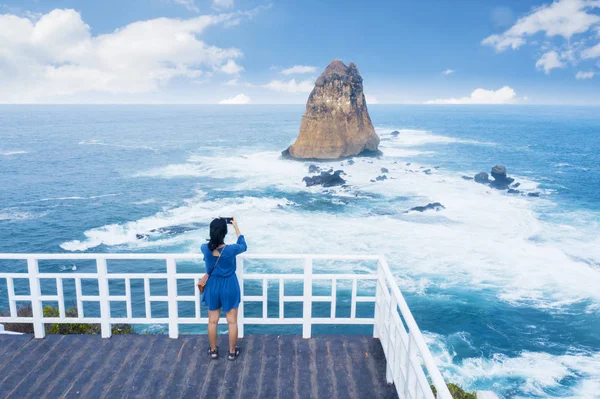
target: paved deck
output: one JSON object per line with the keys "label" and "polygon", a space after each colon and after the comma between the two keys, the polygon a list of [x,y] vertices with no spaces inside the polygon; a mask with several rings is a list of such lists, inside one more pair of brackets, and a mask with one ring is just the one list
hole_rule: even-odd
{"label": "paved deck", "polygon": [[[0,335],[0,398],[175,398],[396,398],[395,387],[385,383],[385,360],[379,341],[367,336],[322,335],[306,340],[294,335],[250,335],[240,341],[242,356],[233,362],[228,361],[222,350],[221,357],[214,362],[206,355],[208,337],[200,335],[186,335],[174,340],[164,336],[136,335],[122,335],[103,340],[98,336],[73,335],[65,336],[50,335],[40,341],[28,336]],[[220,336],[221,348],[225,347],[226,337]]]}

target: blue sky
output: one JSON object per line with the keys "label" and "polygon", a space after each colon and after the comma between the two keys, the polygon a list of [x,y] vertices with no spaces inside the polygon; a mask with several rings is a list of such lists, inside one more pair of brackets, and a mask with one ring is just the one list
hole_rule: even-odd
{"label": "blue sky", "polygon": [[515,0],[466,0],[374,1],[330,0],[276,1],[238,0],[0,0],[0,103],[304,103],[315,79],[332,59],[356,62],[363,77],[368,101],[372,103],[461,103],[600,104],[600,0],[519,1]]}

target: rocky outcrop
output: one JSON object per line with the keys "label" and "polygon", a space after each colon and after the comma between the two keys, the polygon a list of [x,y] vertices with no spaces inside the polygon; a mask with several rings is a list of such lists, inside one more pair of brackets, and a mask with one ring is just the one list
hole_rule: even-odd
{"label": "rocky outcrop", "polygon": [[339,174],[344,173],[341,169],[334,172],[330,170],[331,171],[322,171],[319,175],[311,176],[307,176],[303,178],[303,182],[304,181],[307,187],[318,185],[325,187],[329,187],[343,185],[347,182]]}
{"label": "rocky outcrop", "polygon": [[485,184],[489,183],[489,178],[488,174],[484,172],[481,172],[474,176],[474,181],[478,183]]}
{"label": "rocky outcrop", "polygon": [[430,203],[424,206],[419,206],[411,208],[410,211],[414,211],[423,212],[427,210],[431,210],[440,211],[441,209],[445,209],[445,207],[440,203],[438,202],[434,202],[436,203]]}
{"label": "rocky outcrop", "polygon": [[312,163],[309,167],[308,172],[311,173],[317,173],[321,171],[320,167],[317,166],[313,164]]}
{"label": "rocky outcrop", "polygon": [[336,159],[358,155],[382,155],[378,148],[380,140],[373,127],[368,111],[363,89],[363,82],[356,65],[352,62],[347,66],[341,61],[336,60],[331,62],[325,70],[317,80],[307,102],[305,114],[302,119],[299,135],[296,141],[286,150],[282,152],[282,156],[301,159]]}
{"label": "rocky outcrop", "polygon": [[393,137],[397,137],[399,134],[400,136],[400,132],[396,130],[394,131],[389,134]]}
{"label": "rocky outcrop", "polygon": [[514,178],[508,178],[506,172],[506,168],[502,165],[497,165],[492,168],[491,174],[494,179],[495,180],[490,183],[490,187],[496,188],[501,190],[508,189],[510,184],[514,182]]}

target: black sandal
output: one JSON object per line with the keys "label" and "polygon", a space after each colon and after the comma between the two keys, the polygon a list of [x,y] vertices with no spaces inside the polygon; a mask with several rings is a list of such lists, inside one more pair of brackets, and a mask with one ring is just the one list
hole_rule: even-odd
{"label": "black sandal", "polygon": [[218,345],[215,350],[212,350],[212,349],[210,346],[207,351],[208,354],[213,360],[218,359]]}
{"label": "black sandal", "polygon": [[240,349],[237,347],[236,347],[234,352],[229,352],[228,356],[228,360],[231,361],[233,361],[237,359],[237,358],[240,354]]}

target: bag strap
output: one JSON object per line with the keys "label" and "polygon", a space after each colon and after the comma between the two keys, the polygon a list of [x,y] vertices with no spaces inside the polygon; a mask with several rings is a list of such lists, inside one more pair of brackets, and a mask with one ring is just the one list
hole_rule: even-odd
{"label": "bag strap", "polygon": [[221,252],[220,253],[215,264],[211,270],[208,274],[210,276],[216,267],[226,246],[227,245],[224,245]]}

